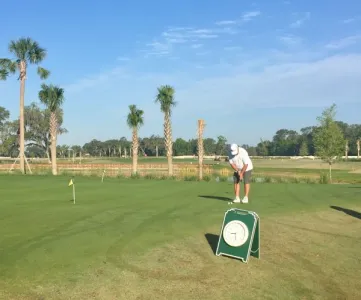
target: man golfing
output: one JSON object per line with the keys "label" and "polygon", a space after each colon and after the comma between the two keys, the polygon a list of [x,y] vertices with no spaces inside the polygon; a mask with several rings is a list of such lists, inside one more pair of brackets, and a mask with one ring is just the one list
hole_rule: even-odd
{"label": "man golfing", "polygon": [[[233,176],[234,180],[234,184],[235,198],[232,203],[248,203],[248,197],[250,188],[251,176],[253,168],[253,164],[246,150],[236,144],[231,144],[230,149],[231,157],[230,155],[229,162],[231,166],[235,171]],[[244,197],[241,201],[239,196],[240,188],[239,181],[243,180],[244,184],[244,193],[245,193]]]}

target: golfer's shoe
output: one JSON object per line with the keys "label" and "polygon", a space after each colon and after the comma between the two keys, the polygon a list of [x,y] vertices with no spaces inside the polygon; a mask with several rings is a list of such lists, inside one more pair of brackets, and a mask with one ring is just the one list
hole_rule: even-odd
{"label": "golfer's shoe", "polygon": [[248,203],[248,197],[244,197],[242,200],[242,203],[245,203],[243,204]]}
{"label": "golfer's shoe", "polygon": [[233,201],[233,203],[240,203],[241,202],[240,198],[235,198]]}

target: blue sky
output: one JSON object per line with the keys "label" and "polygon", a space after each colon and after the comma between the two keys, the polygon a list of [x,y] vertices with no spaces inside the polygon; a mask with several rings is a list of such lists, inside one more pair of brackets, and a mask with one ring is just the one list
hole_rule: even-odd
{"label": "blue sky", "polygon": [[[140,136],[163,135],[163,116],[158,105],[154,101],[158,85],[169,84],[175,87],[177,104],[172,114],[173,137],[194,138],[196,134],[197,120],[202,117],[206,122],[205,137],[226,136],[229,142],[244,144],[257,144],[261,139],[271,139],[276,130],[283,128],[299,129],[314,124],[324,108],[337,103],[337,118],[349,123],[361,123],[361,2],[356,0],[332,1],[264,1],[215,0],[181,1],[107,1],[53,1],[14,1],[4,0],[1,7],[9,14],[3,14],[0,36],[0,57],[9,57],[8,42],[28,35],[48,50],[48,55],[42,66],[51,70],[52,74],[47,81],[65,88],[64,125],[70,132],[59,137],[58,144],[82,144],[94,138],[103,140],[125,136],[130,139],[130,131],[126,124],[128,105],[135,104],[145,111],[145,125],[140,130]],[[0,104],[10,110],[12,118],[17,118],[19,113],[19,84],[15,75],[0,83]],[[41,84],[34,67],[29,67],[25,103],[38,102],[37,94]]]}

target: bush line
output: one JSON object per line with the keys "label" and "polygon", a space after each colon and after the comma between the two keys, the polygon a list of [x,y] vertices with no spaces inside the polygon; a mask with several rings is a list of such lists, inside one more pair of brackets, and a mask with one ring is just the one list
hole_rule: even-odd
{"label": "bush line", "polygon": [[[211,182],[226,182],[233,183],[233,176],[204,175],[202,180],[199,180],[198,175],[171,176],[165,175],[148,174],[142,175],[138,173],[136,174],[127,175],[120,172],[117,176],[109,176],[112,178],[124,179],[137,180],[169,180],[194,182],[198,181]],[[293,177],[289,176],[285,177],[281,176],[253,175],[252,179],[252,183],[279,183],[310,184],[330,184],[329,176],[327,172],[323,172],[319,174],[319,178],[301,177]],[[76,173],[64,171],[59,174],[59,176],[73,177],[77,176],[82,177],[95,177],[102,178],[102,172],[96,171],[84,173]],[[37,172],[33,175],[48,176],[52,176],[51,170],[45,170],[40,172]],[[17,171],[13,171],[12,173],[2,173],[2,175],[21,174],[21,173]],[[333,180],[333,183],[356,183],[354,182],[348,182],[337,180]],[[105,175],[104,179],[105,178],[110,177]]]}

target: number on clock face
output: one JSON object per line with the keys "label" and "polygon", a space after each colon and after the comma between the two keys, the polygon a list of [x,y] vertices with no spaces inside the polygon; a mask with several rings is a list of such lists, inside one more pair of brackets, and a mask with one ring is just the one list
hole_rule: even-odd
{"label": "number on clock face", "polygon": [[234,247],[238,247],[242,245],[247,241],[249,234],[249,232],[247,226],[241,221],[237,220],[233,220],[225,225],[223,232],[223,237],[226,243],[231,246]]}

